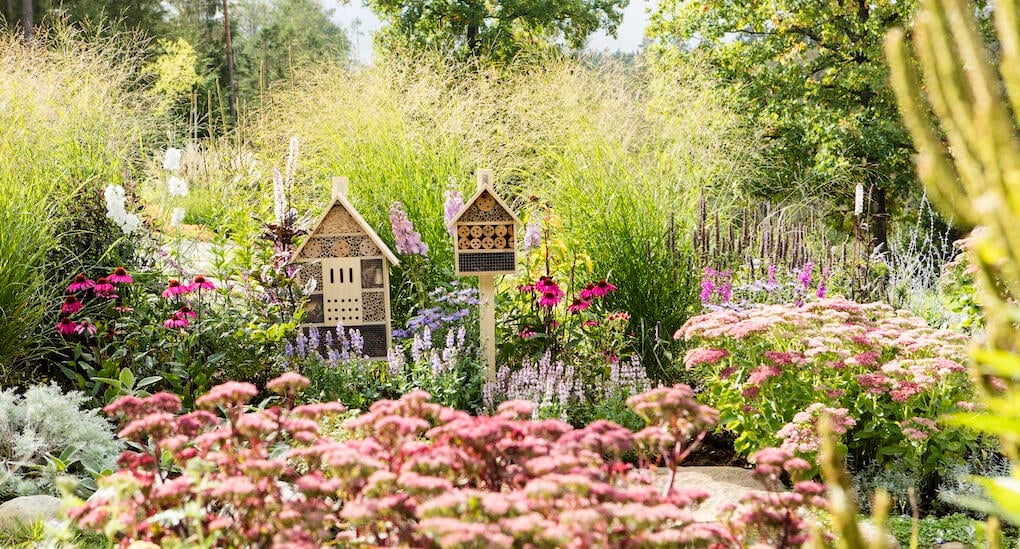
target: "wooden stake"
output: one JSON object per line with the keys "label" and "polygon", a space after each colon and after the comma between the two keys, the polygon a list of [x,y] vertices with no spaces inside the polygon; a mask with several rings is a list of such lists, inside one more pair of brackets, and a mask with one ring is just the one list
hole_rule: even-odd
{"label": "wooden stake", "polygon": [[[495,309],[496,301],[494,275],[479,275],[480,327],[480,336],[482,349],[486,361],[485,380],[495,380],[496,370],[495,319]],[[492,188],[492,170],[486,169],[480,169],[477,175],[477,184],[479,189],[486,188]]]}

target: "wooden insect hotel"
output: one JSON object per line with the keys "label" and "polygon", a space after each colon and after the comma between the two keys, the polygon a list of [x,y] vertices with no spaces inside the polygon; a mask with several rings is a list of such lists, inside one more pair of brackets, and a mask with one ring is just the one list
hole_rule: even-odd
{"label": "wooden insect hotel", "polygon": [[299,327],[307,333],[311,327],[319,328],[320,352],[326,353],[327,332],[335,348],[339,348],[342,339],[336,330],[339,323],[347,330],[358,329],[364,340],[363,353],[373,360],[385,360],[390,344],[390,321],[389,266],[400,264],[397,258],[350,203],[346,196],[347,178],[333,178],[332,200],[294,256],[293,263],[299,266],[298,283],[315,288],[309,295],[304,321]]}
{"label": "wooden insect hotel", "polygon": [[480,170],[478,176],[478,190],[455,216],[452,222],[455,239],[455,271],[458,276],[512,274],[516,272],[517,267],[516,244],[516,230],[521,222],[510,207],[500,199],[493,189],[491,170]]}
{"label": "wooden insect hotel", "polygon": [[451,221],[455,254],[455,271],[458,276],[479,276],[480,336],[482,349],[486,359],[486,379],[495,378],[495,275],[515,273],[517,269],[516,234],[521,222],[510,207],[500,199],[493,189],[492,170],[478,170],[478,189]]}

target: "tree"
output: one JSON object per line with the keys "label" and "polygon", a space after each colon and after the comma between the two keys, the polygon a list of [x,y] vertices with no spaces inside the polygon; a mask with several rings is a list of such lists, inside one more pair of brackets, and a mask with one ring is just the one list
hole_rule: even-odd
{"label": "tree", "polygon": [[369,6],[388,24],[380,36],[388,47],[433,48],[469,57],[507,58],[530,46],[563,43],[571,47],[580,47],[591,34],[600,29],[614,33],[622,18],[622,11],[629,0],[368,0]]}
{"label": "tree", "polygon": [[289,78],[295,69],[315,63],[327,61],[338,61],[346,59],[350,50],[350,43],[344,31],[331,20],[332,10],[326,10],[316,0],[246,0],[238,4],[236,19],[239,28],[237,48],[240,95],[250,97],[255,96],[273,82]]}
{"label": "tree", "polygon": [[767,3],[754,0],[662,0],[648,30],[664,63],[677,55],[703,55],[726,81],[741,88],[753,105],[749,116],[764,132],[764,144],[776,167],[775,180],[763,182],[756,192],[769,198],[797,196],[834,200],[840,211],[849,214],[856,184],[862,183],[871,197],[868,221],[873,246],[887,246],[889,212],[920,188],[911,167],[912,143],[899,118],[882,51],[882,40],[888,29],[908,23],[916,7],[916,0],[775,0]]}

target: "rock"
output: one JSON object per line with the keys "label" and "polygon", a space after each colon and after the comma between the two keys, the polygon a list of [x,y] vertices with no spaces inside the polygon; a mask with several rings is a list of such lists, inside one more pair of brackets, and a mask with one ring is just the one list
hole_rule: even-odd
{"label": "rock", "polygon": [[940,549],[969,549],[970,546],[966,544],[961,542],[954,541],[950,542],[944,543],[940,545]]}
{"label": "rock", "polygon": [[[695,520],[702,522],[716,521],[720,511],[726,505],[737,505],[746,494],[767,492],[760,483],[753,478],[750,470],[737,467],[692,466],[679,468],[674,483],[676,487],[698,488],[712,495],[693,512]],[[668,469],[661,468],[656,472],[658,488],[664,489],[668,481],[670,473]]]}
{"label": "rock", "polygon": [[28,525],[37,521],[43,521],[58,518],[61,510],[61,499],[47,495],[19,496],[0,505],[0,531],[11,531],[22,525]]}

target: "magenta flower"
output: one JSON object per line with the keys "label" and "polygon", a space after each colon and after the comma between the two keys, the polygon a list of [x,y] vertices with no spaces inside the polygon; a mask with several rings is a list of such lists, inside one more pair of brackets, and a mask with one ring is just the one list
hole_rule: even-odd
{"label": "magenta flower", "polygon": [[169,279],[167,286],[162,293],[163,297],[168,299],[177,296],[190,292],[190,286],[182,285],[177,279]]}
{"label": "magenta flower", "polygon": [[585,300],[590,300],[595,297],[593,293],[595,289],[595,285],[592,283],[588,283],[584,287],[579,294],[580,299]]}
{"label": "magenta flower", "polygon": [[517,335],[523,339],[528,339],[536,335],[536,333],[530,327],[526,327]]}
{"label": "magenta flower", "polygon": [[117,284],[129,284],[133,283],[133,279],[124,267],[117,267],[112,274],[107,277],[107,279],[110,283]]}
{"label": "magenta flower", "polygon": [[605,280],[601,280],[595,284],[593,289],[591,293],[593,297],[604,297],[609,293],[616,290],[617,287],[609,283]]}
{"label": "magenta flower", "polygon": [[415,231],[412,223],[409,219],[400,202],[395,202],[390,206],[389,213],[390,220],[396,243],[397,252],[402,254],[419,255],[427,258],[428,252],[428,246],[423,242],[419,233]]}
{"label": "magenta flower", "polygon": [[578,313],[590,307],[590,302],[582,299],[574,299],[572,303],[568,307],[568,311],[572,313]]}
{"label": "magenta flower", "polygon": [[168,329],[181,329],[186,327],[189,325],[189,321],[187,317],[179,312],[176,312],[168,319],[163,323],[164,327]]}
{"label": "magenta flower", "polygon": [[71,315],[76,313],[81,310],[83,304],[73,295],[67,295],[61,309],[61,314],[66,315]]}
{"label": "magenta flower", "polygon": [[582,323],[582,326],[591,328],[592,327],[597,327],[599,324],[599,322],[595,320],[587,320]]}
{"label": "magenta flower", "polygon": [[109,282],[107,278],[103,277],[99,277],[95,282],[92,288],[96,296],[111,299],[118,297],[115,286]]}
{"label": "magenta flower", "polygon": [[530,285],[520,285],[517,287],[518,291],[519,291],[523,293],[530,293],[535,291],[535,287],[536,286],[528,284]]}
{"label": "magenta flower", "polygon": [[812,279],[812,275],[814,264],[812,261],[808,261],[803,267],[798,277],[798,279],[802,287],[805,291],[809,289]]}
{"label": "magenta flower", "polygon": [[545,291],[539,299],[539,305],[543,307],[554,307],[560,303],[561,299],[561,294],[557,293],[553,291]]}
{"label": "magenta flower", "polygon": [[95,335],[97,332],[96,326],[88,321],[82,320],[76,324],[74,328],[74,332],[80,335]]}
{"label": "magenta flower", "polygon": [[94,286],[94,282],[89,279],[83,274],[77,274],[74,278],[71,284],[67,288],[67,293],[73,293],[90,289]]}
{"label": "magenta flower", "polygon": [[551,277],[543,276],[534,284],[534,288],[538,291],[543,293],[550,292],[554,293],[561,297],[564,295],[561,289]]}
{"label": "magenta flower", "polygon": [[196,318],[197,314],[191,307],[187,305],[182,305],[179,309],[176,314],[178,314],[187,320]]}
{"label": "magenta flower", "polygon": [[704,270],[701,282],[701,286],[702,290],[700,294],[701,301],[704,303],[708,303],[716,288],[714,280],[715,278],[716,272],[713,268],[706,267]]}
{"label": "magenta flower", "polygon": [[62,316],[55,327],[56,331],[62,336],[69,336],[75,333],[77,324],[69,319],[67,316]]}
{"label": "magenta flower", "polygon": [[192,284],[189,284],[188,291],[214,290],[215,286],[207,279],[202,275],[196,275],[193,280]]}
{"label": "magenta flower", "polygon": [[768,268],[767,289],[771,290],[775,289],[778,285],[777,278],[776,274],[777,268],[775,264],[770,264]]}

